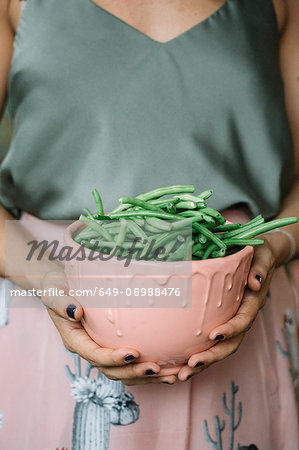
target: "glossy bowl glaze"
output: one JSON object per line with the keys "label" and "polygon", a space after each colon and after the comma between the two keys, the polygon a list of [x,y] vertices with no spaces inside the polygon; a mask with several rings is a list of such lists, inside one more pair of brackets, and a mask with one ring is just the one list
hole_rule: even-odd
{"label": "glossy bowl glaze", "polygon": [[[226,322],[236,314],[243,296],[253,255],[253,247],[247,246],[241,250],[226,257],[201,261],[153,262],[131,260],[129,272],[124,270],[124,262],[114,257],[106,261],[97,260],[91,261],[78,258],[66,262],[65,271],[70,289],[81,293],[77,298],[84,310],[83,326],[95,342],[104,347],[113,348],[136,348],[141,354],[139,361],[153,361],[165,367],[181,366],[193,354],[210,348],[216,343],[209,340],[208,336],[212,329]],[[125,285],[135,287],[133,283],[139,277],[146,289],[150,286],[154,287],[167,288],[183,281],[175,278],[182,272],[189,273],[189,275],[184,275],[185,294],[193,301],[188,303],[185,298],[174,298],[175,308],[171,302],[165,307],[158,306],[149,295],[142,298],[141,306],[137,307],[129,299],[120,301],[118,296],[105,298],[99,294],[99,287],[103,291],[117,287],[123,290]],[[72,238],[85,226],[77,220],[65,230],[64,245],[69,246],[78,251],[80,247]],[[98,294],[90,296],[81,295],[84,289]],[[87,258],[91,250],[84,249]],[[158,272],[162,278],[160,280],[155,276]]]}

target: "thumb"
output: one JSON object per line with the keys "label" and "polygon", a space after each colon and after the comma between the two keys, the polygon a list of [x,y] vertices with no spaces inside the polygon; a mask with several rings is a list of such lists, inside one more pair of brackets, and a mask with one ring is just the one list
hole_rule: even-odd
{"label": "thumb", "polygon": [[42,290],[43,294],[42,299],[43,304],[48,308],[52,310],[58,315],[63,318],[69,320],[73,322],[77,322],[81,320],[83,316],[83,309],[79,302],[75,298],[68,295],[68,285],[64,273],[58,272],[52,272],[44,277],[42,285]]}

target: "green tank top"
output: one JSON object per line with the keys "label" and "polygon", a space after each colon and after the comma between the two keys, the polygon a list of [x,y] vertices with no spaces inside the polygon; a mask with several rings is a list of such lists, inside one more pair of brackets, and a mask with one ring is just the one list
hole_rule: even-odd
{"label": "green tank top", "polygon": [[292,141],[285,108],[282,78],[279,69],[277,24],[272,0],[229,0],[207,19],[165,43],[155,41],[89,0],[28,0],[18,26],[9,78],[8,106],[13,122],[13,138],[0,172],[0,202],[17,217],[23,210],[43,219],[76,219],[85,207],[93,207],[91,192],[95,186],[102,195],[106,212],[115,207],[120,196],[134,196],[142,192],[173,184],[194,184],[199,191],[211,188],[215,192],[208,205],[220,209],[244,205],[253,215],[261,213],[270,218],[279,211],[281,199],[289,189],[293,160]]}

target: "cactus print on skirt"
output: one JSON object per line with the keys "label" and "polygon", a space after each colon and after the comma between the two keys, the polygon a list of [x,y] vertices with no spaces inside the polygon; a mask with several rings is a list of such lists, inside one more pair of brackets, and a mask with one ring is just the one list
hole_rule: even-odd
{"label": "cactus print on skirt", "polygon": [[0,375],[0,448],[7,450],[76,450],[105,450],[105,446],[111,450],[229,450],[255,449],[264,450],[298,450],[298,420],[294,386],[284,328],[287,308],[296,317],[296,297],[294,287],[286,273],[282,267],[275,272],[267,301],[236,353],[189,380],[171,385],[126,386],[125,392],[122,383],[117,382],[113,389],[109,383],[83,360],[66,351],[59,335],[44,308],[35,307],[25,308],[10,308],[9,314],[0,306],[1,323],[0,334],[0,344],[2,360]]}

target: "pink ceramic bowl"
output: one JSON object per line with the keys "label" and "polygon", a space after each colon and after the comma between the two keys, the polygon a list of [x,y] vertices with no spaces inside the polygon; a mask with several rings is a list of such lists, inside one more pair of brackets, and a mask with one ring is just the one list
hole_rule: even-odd
{"label": "pink ceramic bowl", "polygon": [[[76,259],[66,262],[65,271],[70,289],[81,293],[76,297],[84,309],[83,326],[95,342],[104,347],[113,348],[133,348],[139,351],[141,356],[139,361],[153,361],[167,368],[184,364],[192,354],[205,350],[214,345],[208,338],[209,333],[216,327],[226,322],[236,314],[243,296],[253,255],[253,247],[247,246],[241,250],[224,258],[210,259],[202,261],[152,262],[132,260],[129,271],[125,270],[123,261],[119,261],[114,257],[107,261],[97,260],[93,261]],[[136,301],[132,307],[132,297],[117,296],[107,297],[99,294],[99,287],[103,293],[106,289],[118,288],[124,292],[127,286],[134,288],[133,281],[141,283],[147,290],[149,286],[164,288],[180,286],[186,287],[184,294],[192,299],[192,304],[181,298],[163,298],[164,307],[158,307],[151,296],[140,297],[140,307],[136,307]],[[66,228],[64,244],[77,251],[80,247],[72,238],[85,226],[78,221]],[[190,271],[188,276],[184,275],[181,281],[172,275]],[[89,296],[82,295],[85,289],[89,291]],[[160,281],[155,277],[158,272],[162,277]],[[85,249],[86,256],[90,255],[90,250]],[[91,291],[98,294],[90,296]]]}

